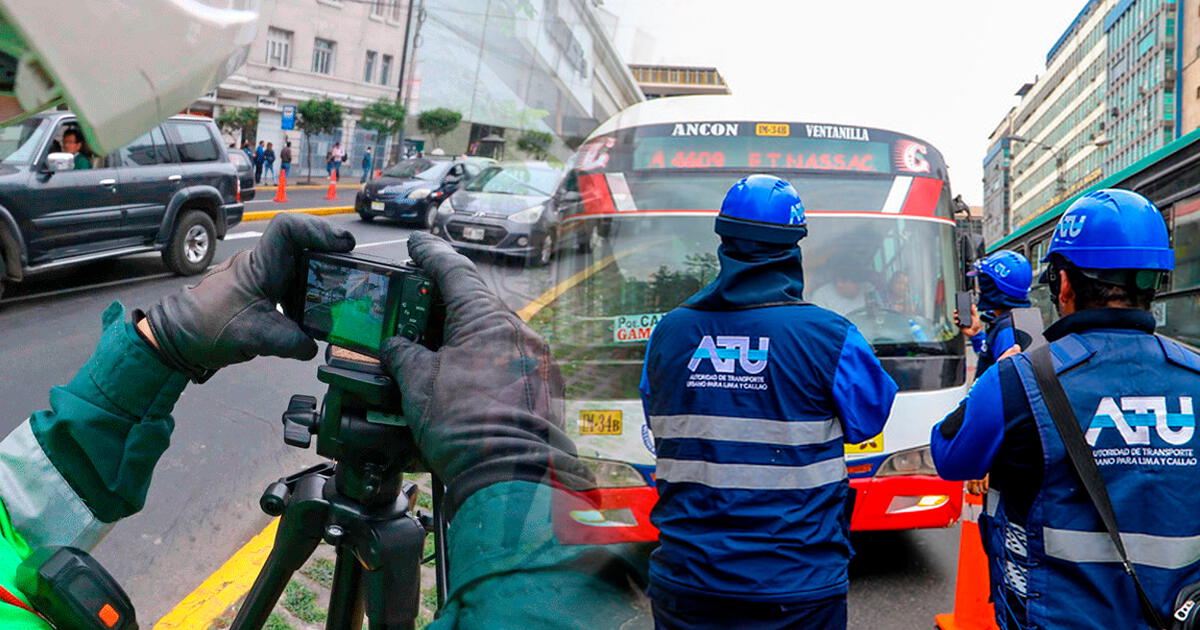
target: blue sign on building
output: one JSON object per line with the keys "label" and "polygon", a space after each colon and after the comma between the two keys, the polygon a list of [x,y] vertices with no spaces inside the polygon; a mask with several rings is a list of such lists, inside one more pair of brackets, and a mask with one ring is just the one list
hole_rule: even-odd
{"label": "blue sign on building", "polygon": [[295,127],[296,107],[293,105],[286,105],[282,107],[281,130],[293,130]]}

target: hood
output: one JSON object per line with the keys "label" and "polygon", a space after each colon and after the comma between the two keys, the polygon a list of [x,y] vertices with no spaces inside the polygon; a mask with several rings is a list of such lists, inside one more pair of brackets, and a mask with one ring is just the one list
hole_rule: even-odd
{"label": "hood", "polygon": [[705,310],[733,310],[758,306],[803,302],[803,274],[801,250],[797,244],[780,245],[723,236],[718,251],[721,269],[716,279],[685,302],[685,306]]}
{"label": "hood", "polygon": [[402,191],[407,191],[422,186],[430,188],[431,190],[437,188],[437,182],[433,181],[414,178],[404,178],[383,176],[370,181],[366,184],[365,191],[371,194],[375,194],[390,186],[400,186]]}
{"label": "hood", "polygon": [[541,195],[518,195],[460,190],[451,196],[451,205],[455,212],[472,214],[481,212],[489,216],[504,218],[521,211],[546,201],[548,197]]}

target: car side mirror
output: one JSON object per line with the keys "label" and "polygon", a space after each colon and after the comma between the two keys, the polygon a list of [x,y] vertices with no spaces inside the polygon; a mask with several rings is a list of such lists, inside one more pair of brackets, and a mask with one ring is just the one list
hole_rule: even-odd
{"label": "car side mirror", "polygon": [[582,202],[582,197],[581,193],[574,191],[563,191],[559,197],[559,202],[565,204],[573,204]]}
{"label": "car side mirror", "polygon": [[74,165],[75,159],[73,154],[64,152],[55,152],[49,154],[46,159],[46,170],[50,172],[56,172],[74,170]]}

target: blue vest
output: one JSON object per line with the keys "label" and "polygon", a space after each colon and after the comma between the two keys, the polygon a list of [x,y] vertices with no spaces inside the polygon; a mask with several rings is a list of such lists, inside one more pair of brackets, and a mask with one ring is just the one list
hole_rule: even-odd
{"label": "blue vest", "polygon": [[[645,378],[653,393],[645,399],[647,416],[656,443],[659,500],[650,517],[660,531],[660,545],[651,561],[651,594],[662,588],[672,595],[699,598],[726,597],[759,602],[798,602],[845,594],[848,585],[847,566],[851,555],[845,510],[848,485],[843,453],[843,429],[836,416],[832,382],[851,323],[838,315],[814,305],[800,303],[720,312],[679,307],[658,323],[647,351]],[[888,379],[880,370],[862,375],[864,381]]]}
{"label": "blue vest", "polygon": [[[1151,599],[1159,604],[1162,618],[1169,618],[1176,594],[1185,585],[1200,580],[1200,505],[1195,492],[1199,472],[1192,397],[1200,395],[1200,358],[1178,344],[1158,336],[1131,330],[1093,330],[1066,336],[1052,344],[1056,370],[1093,451],[1108,490],[1126,546]],[[989,492],[983,529],[998,620],[1003,628],[1145,628],[1134,586],[1119,564],[1117,552],[1074,472],[1064,446],[1040,394],[1027,355],[1019,355],[1013,359],[1038,430],[1044,456],[1043,481],[1024,523],[1009,517],[1002,494]]]}
{"label": "blue vest", "polygon": [[[1012,317],[1011,312],[1005,312],[988,325],[983,350],[977,355],[976,378],[982,374],[996,362],[996,358],[1011,346],[1012,334]],[[999,344],[999,335],[1006,330],[1011,331],[1005,337],[1007,344]]]}

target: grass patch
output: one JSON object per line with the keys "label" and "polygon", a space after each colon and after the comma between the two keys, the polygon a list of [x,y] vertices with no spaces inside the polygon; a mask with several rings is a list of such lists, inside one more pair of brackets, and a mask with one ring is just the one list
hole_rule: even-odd
{"label": "grass patch", "polygon": [[332,588],[335,565],[334,561],[326,558],[315,558],[300,570],[301,573],[326,588]]}
{"label": "grass patch", "polygon": [[327,613],[318,606],[316,593],[307,587],[295,581],[290,581],[285,588],[283,607],[301,620],[307,623],[319,623],[325,621]]}
{"label": "grass patch", "polygon": [[277,613],[271,613],[263,627],[263,630],[295,630],[295,628],[282,616]]}

